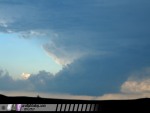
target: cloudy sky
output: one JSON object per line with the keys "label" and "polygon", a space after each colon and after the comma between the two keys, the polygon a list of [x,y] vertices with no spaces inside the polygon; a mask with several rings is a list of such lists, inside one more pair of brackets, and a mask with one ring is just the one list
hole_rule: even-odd
{"label": "cloudy sky", "polygon": [[150,16],[149,12],[150,8],[150,0],[0,0],[0,93],[8,95],[25,95],[32,96],[40,93],[42,95],[48,97],[56,97],[55,94],[60,98],[73,98],[96,99],[125,99],[146,97],[150,97],[150,51],[149,53],[150,45]]}

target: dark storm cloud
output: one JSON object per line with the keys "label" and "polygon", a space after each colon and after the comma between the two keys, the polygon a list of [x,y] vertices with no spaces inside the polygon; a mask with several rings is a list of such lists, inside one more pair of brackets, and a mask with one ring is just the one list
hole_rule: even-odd
{"label": "dark storm cloud", "polygon": [[[105,93],[118,92],[121,84],[126,81],[131,72],[146,67],[150,67],[150,54],[149,50],[150,46],[150,31],[149,33],[150,25],[150,17],[149,13],[150,7],[150,2],[147,0],[128,0],[124,1],[116,0],[113,1],[109,0],[102,1],[98,0],[78,0],[74,1],[68,0],[61,1],[51,0],[45,0],[44,2],[40,0],[35,0],[18,2],[17,0],[13,0],[12,2],[2,0],[0,6],[0,28],[1,32],[6,32],[10,31],[16,33],[27,34],[24,36],[32,38],[34,34],[45,34],[48,40],[43,46],[43,48],[61,62],[69,62],[67,66],[64,66],[63,70],[58,73],[53,77],[50,73],[43,71],[36,75],[30,77],[25,83],[28,81],[32,85],[34,90],[46,92],[51,92],[90,95],[100,95]],[[9,80],[10,86],[0,85],[1,89],[20,89],[23,85],[24,82],[20,82],[19,80],[15,81],[9,76],[4,76],[0,78],[1,82]],[[50,36],[51,32],[55,34],[51,35]],[[15,85],[17,84],[23,84],[21,85]]]}
{"label": "dark storm cloud", "polygon": [[[4,81],[0,83],[4,85],[1,85],[1,89],[13,90],[23,90],[21,89],[29,90],[28,88],[32,88],[30,90],[33,91],[49,93],[67,94],[80,95],[90,95],[97,96],[105,94],[114,93],[116,93],[120,91],[120,87],[128,78],[132,71],[140,70],[143,67],[148,67],[150,62],[148,59],[150,55],[148,52],[145,53],[138,51],[134,53],[129,53],[125,51],[121,53],[123,54],[122,55],[118,54],[115,54],[111,56],[107,55],[101,56],[94,55],[96,56],[90,56],[82,58],[74,62],[63,68],[63,70],[58,73],[54,76],[50,73],[49,72],[41,71],[37,74],[32,74],[30,78],[27,80],[13,80],[8,74],[2,77],[1,77],[0,81]],[[142,56],[143,60],[141,60],[141,56]],[[144,58],[142,55],[145,54]],[[132,56],[131,58],[131,54],[133,54]],[[4,84],[7,83],[7,85]]]}
{"label": "dark storm cloud", "polygon": [[[54,79],[46,82],[47,86],[47,91],[61,93],[67,93],[79,95],[94,95],[96,96],[104,94],[109,93],[119,92],[121,84],[128,79],[129,75],[134,71],[139,70],[144,67],[148,67],[150,62],[148,58],[150,55],[148,52],[142,53],[144,52],[137,51],[134,53],[128,53],[128,51],[124,51],[120,53],[122,54],[115,54],[111,56],[105,56],[107,55],[101,56],[96,56],[98,55],[85,57],[83,58],[78,60],[64,68],[63,70],[56,74]],[[142,56],[143,60],[140,60]],[[51,86],[53,86],[53,89],[51,89]],[[52,85],[51,83],[55,84],[56,85]],[[143,54],[145,54],[144,58]]]}

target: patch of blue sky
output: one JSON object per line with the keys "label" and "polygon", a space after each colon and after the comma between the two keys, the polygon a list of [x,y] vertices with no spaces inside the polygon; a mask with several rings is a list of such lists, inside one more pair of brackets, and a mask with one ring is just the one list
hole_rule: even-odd
{"label": "patch of blue sky", "polygon": [[15,77],[15,78],[20,76],[23,72],[30,73],[36,73],[40,70],[43,70],[48,71],[55,74],[56,73],[60,70],[61,70],[62,66],[57,64],[47,55],[46,54],[42,48],[39,42],[37,40],[39,39],[29,39],[29,40],[18,37],[18,35],[16,34],[8,34],[0,33],[0,67],[4,69],[8,70],[9,73]]}

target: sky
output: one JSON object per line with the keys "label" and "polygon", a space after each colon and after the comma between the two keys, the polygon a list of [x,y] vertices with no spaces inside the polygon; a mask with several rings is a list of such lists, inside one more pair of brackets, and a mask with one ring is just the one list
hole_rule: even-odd
{"label": "sky", "polygon": [[55,73],[61,70],[61,65],[56,64],[43,50],[39,42],[34,39],[35,40],[28,40],[20,38],[16,35],[18,34],[7,34],[1,33],[0,35],[1,39],[0,44],[1,58],[0,60],[1,64],[1,68],[6,70],[15,78],[19,78],[23,72],[28,73],[35,73],[39,70],[43,70],[50,71],[53,73]]}
{"label": "sky", "polygon": [[150,0],[70,0],[20,0],[0,0],[0,92],[7,95],[20,95],[24,94],[30,96],[36,95],[38,93],[44,96],[55,97],[55,93],[58,98],[74,98],[95,99],[128,99],[135,98],[150,97],[150,51],[149,53],[150,45],[150,17],[149,13],[150,7]]}

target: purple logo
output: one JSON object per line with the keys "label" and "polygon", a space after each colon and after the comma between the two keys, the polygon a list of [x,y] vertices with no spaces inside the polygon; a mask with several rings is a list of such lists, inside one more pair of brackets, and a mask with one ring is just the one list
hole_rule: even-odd
{"label": "purple logo", "polygon": [[21,106],[21,104],[17,104],[16,107],[16,111],[21,111],[22,104]]}

